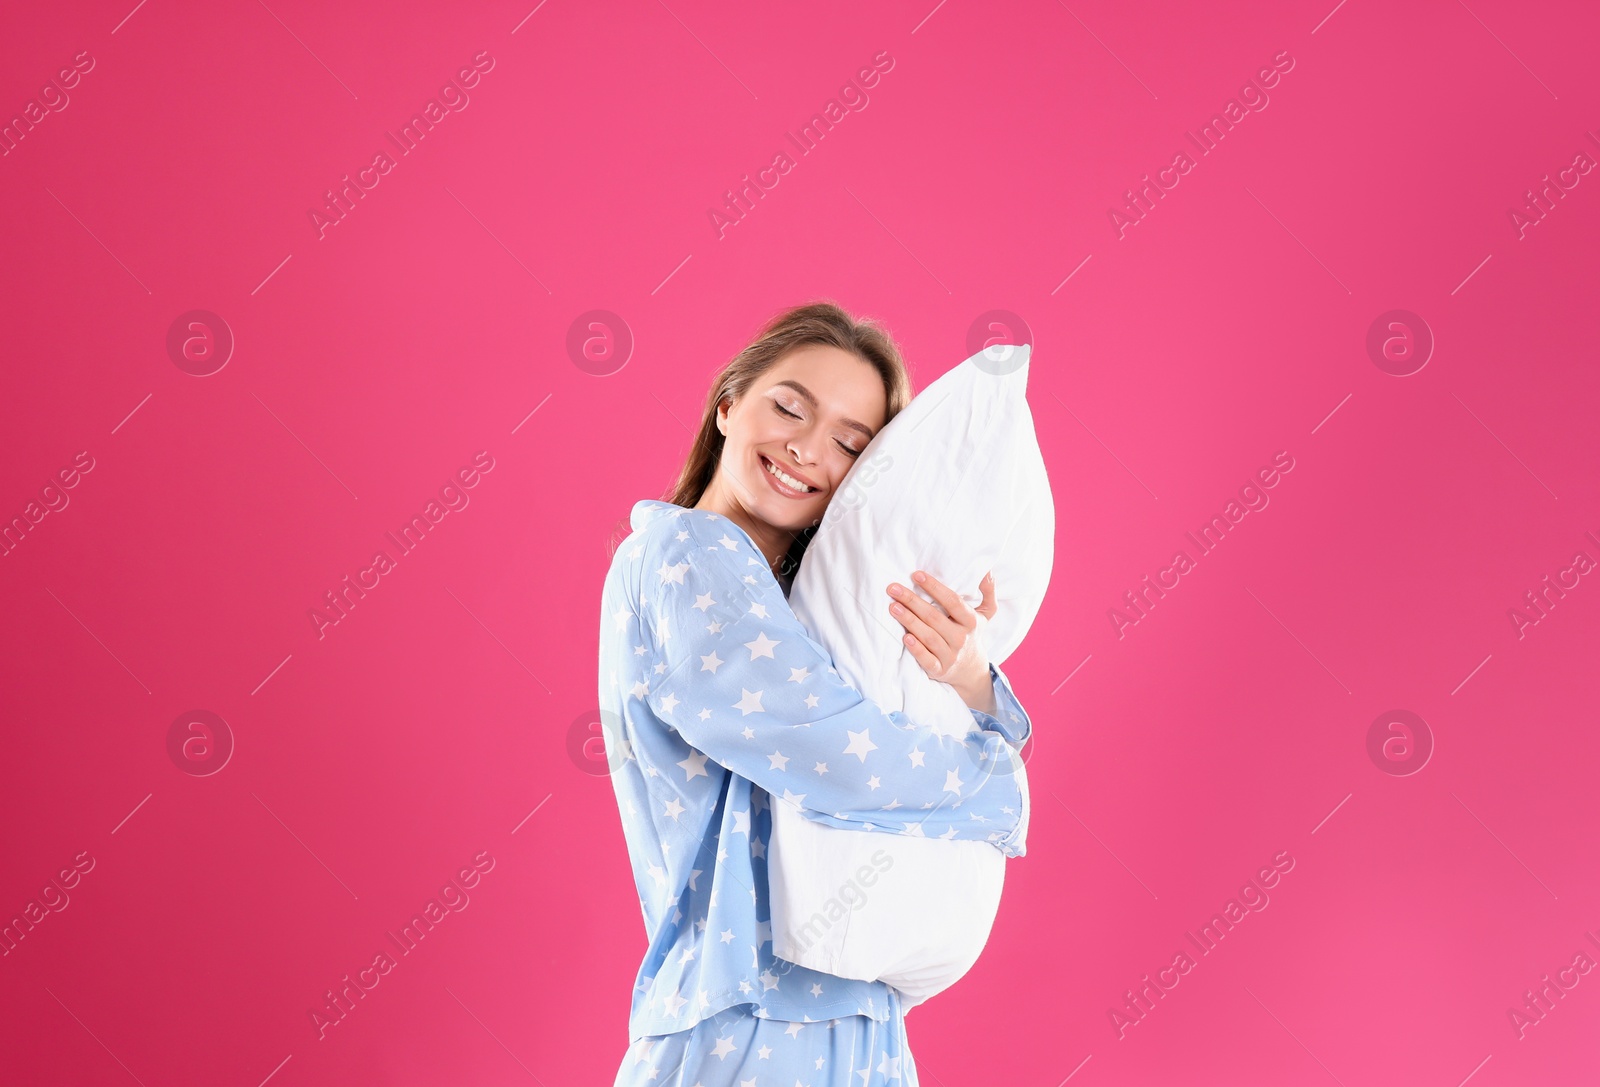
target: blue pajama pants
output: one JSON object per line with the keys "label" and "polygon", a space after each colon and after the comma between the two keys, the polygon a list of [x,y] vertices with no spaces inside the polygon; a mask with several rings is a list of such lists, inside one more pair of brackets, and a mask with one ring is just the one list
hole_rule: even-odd
{"label": "blue pajama pants", "polygon": [[808,1023],[755,1017],[751,1003],[731,1006],[686,1030],[669,1034],[643,1037],[629,1046],[613,1087],[891,1087],[920,1087],[909,1048],[899,996],[891,995],[889,1020],[882,1023],[860,1014]]}

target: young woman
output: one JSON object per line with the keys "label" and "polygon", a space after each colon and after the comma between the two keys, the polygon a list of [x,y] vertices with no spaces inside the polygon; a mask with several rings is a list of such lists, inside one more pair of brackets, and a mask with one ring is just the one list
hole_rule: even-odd
{"label": "young woman", "polygon": [[960,691],[979,726],[962,741],[946,739],[866,699],[845,683],[786,603],[792,576],[829,503],[868,442],[911,398],[901,354],[882,329],[825,302],[782,313],[722,371],[710,392],[698,438],[670,500],[641,500],[632,508],[630,533],[615,551],[602,596],[599,686],[607,754],[649,942],[631,999],[630,1044],[614,1083],[663,1087],[916,1086],[900,995],[890,985],[825,975],[773,956],[766,861],[773,803],[797,804],[822,823],[858,830],[991,841],[1009,857],[1024,853],[1018,778],[995,767],[1025,743],[1032,725],[1001,673],[986,661],[974,632],[977,614],[994,616],[993,580],[986,576],[977,610],[931,576],[912,574],[935,602],[895,583],[882,602],[905,629],[904,643],[926,672]]}

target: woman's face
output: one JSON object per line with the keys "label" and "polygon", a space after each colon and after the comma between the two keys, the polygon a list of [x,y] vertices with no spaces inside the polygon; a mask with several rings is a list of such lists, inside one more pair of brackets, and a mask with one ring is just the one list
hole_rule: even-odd
{"label": "woman's face", "polygon": [[[887,400],[882,378],[870,363],[837,347],[813,344],[794,349],[769,368],[736,403],[719,405],[718,424],[726,439],[717,474],[747,512],[774,527],[797,531],[819,522],[831,498],[856,459],[886,422]],[[773,469],[781,470],[789,479],[778,478]]]}

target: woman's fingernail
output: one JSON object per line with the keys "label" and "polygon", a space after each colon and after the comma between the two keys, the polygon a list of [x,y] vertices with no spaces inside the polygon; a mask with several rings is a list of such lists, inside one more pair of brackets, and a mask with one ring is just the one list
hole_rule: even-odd
{"label": "woman's fingernail", "polygon": [[914,580],[920,583],[926,580],[926,575],[921,571],[916,571],[913,575]]}

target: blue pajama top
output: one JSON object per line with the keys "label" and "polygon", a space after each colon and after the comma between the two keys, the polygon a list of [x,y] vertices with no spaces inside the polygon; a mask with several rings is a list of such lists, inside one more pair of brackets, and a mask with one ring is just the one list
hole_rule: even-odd
{"label": "blue pajama top", "polygon": [[773,956],[766,851],[770,838],[772,797],[797,805],[813,820],[842,828],[993,842],[1008,858],[1025,854],[1027,799],[1011,763],[1032,727],[1005,677],[991,665],[998,714],[973,711],[975,726],[962,741],[945,737],[865,698],[836,673],[830,656],[798,620],[765,557],[745,530],[721,514],[643,499],[631,509],[631,533],[614,554],[602,592],[599,693],[604,742],[649,943],[631,999],[630,1040],[684,1030],[731,1005],[749,1003],[755,1016],[806,1022],[858,1014],[888,1020],[888,985],[816,972]]}

